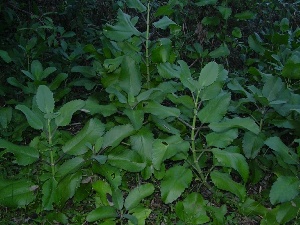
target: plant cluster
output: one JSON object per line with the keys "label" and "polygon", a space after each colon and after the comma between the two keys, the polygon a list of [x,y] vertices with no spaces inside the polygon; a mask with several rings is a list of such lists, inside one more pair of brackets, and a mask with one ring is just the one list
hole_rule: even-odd
{"label": "plant cluster", "polygon": [[[35,4],[32,11],[26,11],[26,22],[17,22],[18,12],[26,10],[14,2],[0,3],[1,15],[9,28],[13,33],[1,43],[0,57],[2,70],[0,88],[0,222],[7,224],[170,224],[262,224],[298,224],[300,220],[300,140],[299,136],[300,98],[299,88],[300,68],[300,29],[290,17],[277,18],[272,27],[256,30],[254,25],[259,21],[255,12],[259,4],[243,5],[234,1],[202,0],[188,1],[170,0],[166,5],[163,1],[130,0],[97,2],[99,1],[65,1],[56,6],[58,11],[40,14],[39,4]],[[116,20],[106,20],[102,27],[87,13],[96,9],[99,4],[107,5],[108,11],[116,13]],[[270,10],[281,5],[298,17],[297,7],[298,3],[286,3],[273,1]],[[66,19],[77,21],[78,27],[63,25]],[[72,16],[74,11],[80,12],[78,19]],[[45,3],[44,7],[51,12],[51,6]],[[63,18],[58,26],[59,16]],[[261,6],[270,2],[262,1]]]}

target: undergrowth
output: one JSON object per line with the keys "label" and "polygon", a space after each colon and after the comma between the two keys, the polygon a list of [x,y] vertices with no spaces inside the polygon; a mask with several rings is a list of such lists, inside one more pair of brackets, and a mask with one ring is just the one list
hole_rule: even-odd
{"label": "undergrowth", "polygon": [[0,1],[1,28],[0,139],[0,224],[238,224],[298,224],[300,220],[299,169],[300,146],[299,129],[300,98],[299,91],[300,58],[300,29],[297,23],[299,2],[269,1],[250,2],[209,0],[185,1],[172,0],[168,2],[139,0],[105,1],[70,1],[40,2]]}

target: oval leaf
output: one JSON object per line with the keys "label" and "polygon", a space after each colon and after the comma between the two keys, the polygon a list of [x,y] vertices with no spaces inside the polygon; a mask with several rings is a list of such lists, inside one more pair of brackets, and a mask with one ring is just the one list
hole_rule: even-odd
{"label": "oval leaf", "polygon": [[229,119],[216,123],[211,123],[209,126],[213,131],[218,132],[222,132],[232,128],[239,128],[251,131],[252,132],[255,134],[257,134],[261,131],[260,130],[258,126],[255,122],[255,121],[249,118],[243,118],[235,117],[237,118]]}
{"label": "oval leaf", "polygon": [[217,171],[212,171],[210,175],[212,180],[212,181],[216,187],[222,190],[228,191],[240,198],[242,200],[244,200],[246,197],[246,190],[244,186],[232,180],[228,174],[219,172]]}
{"label": "oval leaf", "polygon": [[194,193],[189,194],[182,202],[178,202],[175,209],[177,216],[183,221],[187,223],[185,224],[203,224],[209,222],[210,218],[207,216],[206,211],[206,207],[207,201],[204,200],[202,196],[198,193],[192,192]]}
{"label": "oval leaf", "polygon": [[219,68],[217,63],[215,62],[210,62],[202,69],[200,73],[199,79],[198,81],[201,87],[202,88],[210,85],[215,82],[219,74]]}
{"label": "oval leaf", "polygon": [[192,180],[193,176],[192,171],[182,166],[175,166],[167,170],[165,175],[161,183],[161,193],[162,199],[166,204],[171,203],[177,199],[190,184]]}
{"label": "oval leaf", "polygon": [[142,162],[142,160],[140,156],[135,151],[124,149],[120,150],[122,151],[115,152],[108,155],[108,157],[107,162],[113,166],[123,169],[130,172],[139,172],[143,170],[145,168],[146,164],[145,162]]}
{"label": "oval leaf", "polygon": [[226,150],[213,149],[212,152],[219,163],[224,166],[233,168],[234,169],[239,172],[239,173],[242,177],[245,183],[246,182],[247,182],[249,175],[249,167],[244,156],[238,153],[233,153],[225,151]]}
{"label": "oval leaf", "polygon": [[53,94],[50,89],[46,86],[44,85],[40,85],[38,88],[36,96],[36,100],[38,108],[44,113],[49,114],[49,113],[53,113],[54,107],[55,102],[54,101]]}
{"label": "oval leaf", "polygon": [[135,207],[139,204],[141,200],[151,195],[154,191],[154,189],[155,189],[153,184],[148,183],[139,186],[135,188],[130,192],[125,200],[125,204],[124,205],[127,210],[129,210]]}
{"label": "oval leaf", "polygon": [[85,104],[86,103],[82,100],[73,100],[63,105],[58,112],[59,112],[59,115],[55,118],[55,122],[57,126],[65,126],[69,124],[73,115],[76,111],[81,109]]}
{"label": "oval leaf", "polygon": [[68,140],[62,148],[63,152],[72,155],[79,155],[83,154],[88,151],[88,147],[86,145],[87,143],[94,144],[97,140],[97,139],[101,137],[104,132],[104,126],[99,119],[91,119],[84,127],[80,132],[75,135],[72,139]]}
{"label": "oval leaf", "polygon": [[59,167],[55,175],[57,177],[61,178],[70,173],[73,173],[81,167],[85,161],[82,157],[76,157],[71,159],[70,159],[66,161],[61,165]]}
{"label": "oval leaf", "polygon": [[51,178],[45,182],[42,187],[42,206],[44,210],[52,210],[53,208],[53,202],[55,201],[55,197],[57,185],[57,181],[53,178]]}
{"label": "oval leaf", "polygon": [[105,148],[109,146],[115,147],[120,144],[121,141],[125,138],[131,135],[134,131],[134,129],[132,125],[130,124],[126,124],[128,125],[124,125],[116,126],[110,129],[104,136],[103,144],[103,148]]}
{"label": "oval leaf", "polygon": [[5,148],[7,152],[13,153],[15,155],[17,164],[24,166],[31,164],[39,159],[39,152],[35,148],[27,146],[22,146],[16,145],[3,139],[0,139],[0,148]]}
{"label": "oval leaf", "polygon": [[208,102],[199,112],[198,115],[198,117],[202,123],[205,123],[218,122],[223,118],[226,113],[228,109],[231,98],[231,95],[228,93],[221,93],[221,94],[217,96],[217,97],[210,100]]}
{"label": "oval leaf", "polygon": [[90,212],[87,216],[86,220],[89,222],[94,222],[98,220],[112,218],[116,218],[118,215],[115,208],[114,208],[110,206],[102,206]]}
{"label": "oval leaf", "polygon": [[286,202],[291,200],[295,198],[299,193],[300,180],[296,177],[284,176],[280,176],[272,186],[271,188],[269,198],[270,196],[270,201],[274,206],[274,204]]}
{"label": "oval leaf", "polygon": [[25,115],[28,123],[32,128],[39,130],[43,129],[43,123],[37,115],[26,106],[24,105],[17,105],[15,108],[18,110],[22,111]]}
{"label": "oval leaf", "polygon": [[170,17],[165,16],[158,21],[153,23],[153,25],[157,28],[164,29],[168,28],[171,24],[175,24],[176,26],[176,23],[170,19],[168,18]]}
{"label": "oval leaf", "polygon": [[0,205],[2,205],[10,207],[23,207],[27,205],[33,201],[35,199],[34,190],[31,188],[36,186],[31,182],[27,180],[14,180],[0,179]]}

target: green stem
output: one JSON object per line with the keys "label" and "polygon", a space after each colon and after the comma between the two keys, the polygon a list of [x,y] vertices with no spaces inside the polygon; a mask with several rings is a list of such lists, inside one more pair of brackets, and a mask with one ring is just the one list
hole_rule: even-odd
{"label": "green stem", "polygon": [[192,144],[191,148],[193,156],[194,163],[198,173],[199,173],[200,176],[203,182],[205,179],[203,175],[202,171],[199,165],[199,158],[197,157],[197,153],[195,143],[195,136],[196,125],[198,110],[198,106],[200,91],[198,91],[197,94],[194,104],[194,113],[192,125],[191,130],[191,146]]}
{"label": "green stem", "polygon": [[150,23],[150,2],[148,2],[147,9],[147,19],[146,26],[147,24],[146,37],[146,61],[147,77],[147,84],[149,90],[150,87],[150,76],[149,59],[149,39],[150,33],[149,35]]}
{"label": "green stem", "polygon": [[47,122],[48,128],[48,143],[50,146],[50,161],[52,174],[53,178],[55,174],[55,168],[54,157],[52,147],[52,139],[51,128],[50,121],[52,120],[48,119],[48,124]]}

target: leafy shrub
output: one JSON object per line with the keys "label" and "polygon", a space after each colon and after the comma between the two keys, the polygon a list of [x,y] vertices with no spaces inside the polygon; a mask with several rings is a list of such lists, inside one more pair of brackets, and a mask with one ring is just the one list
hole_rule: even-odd
{"label": "leafy shrub", "polygon": [[[115,2],[119,7],[115,21],[110,20],[101,29],[92,27],[86,13],[101,3],[94,1],[64,1],[69,5],[60,5],[63,14],[79,22],[79,28],[55,25],[55,20],[45,14],[41,17],[33,15],[28,24],[23,23],[15,34],[16,40],[12,40],[13,49],[4,48],[0,52],[1,58],[7,67],[1,87],[0,132],[1,165],[0,190],[0,203],[3,207],[16,208],[16,212],[29,211],[37,215],[26,218],[20,223],[86,223],[117,224],[127,222],[131,224],[162,223],[173,224],[210,224],[245,223],[275,224],[296,223],[299,219],[300,198],[299,193],[299,99],[298,79],[299,61],[299,29],[289,25],[289,18],[283,18],[271,29],[254,33],[247,37],[240,24],[255,23],[255,14],[242,5],[234,5],[235,1],[224,2],[214,1],[170,1],[165,5],[158,1],[127,0]],[[202,19],[193,24],[198,30],[184,30],[188,13],[197,9],[206,9]],[[236,59],[230,56],[237,46],[243,49],[238,56],[245,65],[231,66]],[[78,18],[73,18],[71,9],[84,9]],[[11,215],[0,217],[5,222],[11,222],[16,219]],[[84,3],[90,3],[86,8],[78,7]]]}

